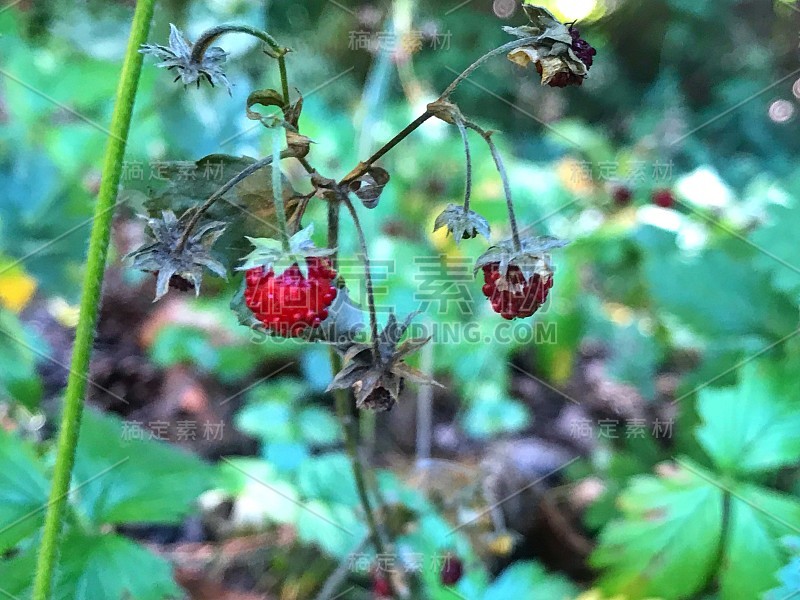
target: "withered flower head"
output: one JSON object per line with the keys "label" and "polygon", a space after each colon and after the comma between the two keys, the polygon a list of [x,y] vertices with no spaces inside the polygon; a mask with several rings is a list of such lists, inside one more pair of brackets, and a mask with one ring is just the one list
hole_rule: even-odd
{"label": "withered flower head", "polygon": [[389,411],[398,399],[405,380],[424,385],[440,385],[430,377],[405,363],[404,359],[428,342],[430,338],[411,338],[399,343],[415,314],[410,315],[402,324],[398,323],[395,316],[391,314],[385,327],[379,335],[377,356],[373,354],[373,343],[352,343],[339,350],[343,357],[343,367],[330,384],[328,390],[353,388],[357,407],[378,411]]}
{"label": "withered flower head", "polygon": [[201,79],[205,78],[212,87],[221,82],[231,94],[231,85],[224,72],[222,66],[226,61],[228,53],[219,47],[208,48],[198,60],[192,56],[193,45],[186,40],[182,32],[175,25],[170,24],[169,46],[154,44],[143,44],[138,52],[146,55],[150,54],[161,60],[156,66],[161,68],[174,69],[178,72],[175,81],[181,80],[185,86],[196,83],[199,88]]}
{"label": "withered flower head", "polygon": [[474,211],[465,209],[464,206],[450,203],[437,217],[434,224],[434,232],[443,227],[447,227],[448,234],[452,234],[457,244],[463,239],[471,239],[476,237],[480,234],[488,240],[490,236],[490,227],[488,221],[483,217]]}
{"label": "withered flower head", "polygon": [[548,85],[552,87],[564,87],[570,85],[581,85],[591,66],[596,51],[589,43],[582,39],[576,28],[562,24],[546,8],[525,4],[523,8],[530,21],[530,25],[518,27],[503,27],[506,32],[521,38],[537,36],[530,44],[512,50],[507,56],[511,61],[523,67],[533,63],[542,78],[542,85]]}
{"label": "withered flower head", "polygon": [[204,267],[221,277],[227,278],[226,268],[210,254],[210,249],[226,228],[226,223],[213,221],[198,225],[182,249],[177,248],[187,225],[179,221],[171,210],[164,210],[161,218],[146,218],[151,232],[152,240],[126,256],[134,268],[157,274],[155,302],[166,294],[170,286],[183,290],[193,287],[198,296]]}

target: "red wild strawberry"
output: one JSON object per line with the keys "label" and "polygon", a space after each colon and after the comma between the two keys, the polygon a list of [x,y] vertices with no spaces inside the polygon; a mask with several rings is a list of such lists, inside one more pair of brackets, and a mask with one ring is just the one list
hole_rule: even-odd
{"label": "red wild strawberry", "polygon": [[304,277],[296,263],[276,277],[272,268],[265,273],[263,266],[247,269],[246,276],[245,301],[248,308],[254,313],[255,317],[274,333],[288,337],[299,336],[307,327],[317,327],[328,315],[328,309],[337,295],[337,289],[332,283],[336,275],[326,258],[308,257],[306,261],[308,268],[308,278]]}
{"label": "red wild strawberry", "polygon": [[620,207],[627,206],[630,202],[632,198],[633,194],[632,190],[628,187],[623,185],[619,185],[614,188],[612,192],[612,196],[615,204]]}
{"label": "red wild strawberry", "polygon": [[675,202],[675,199],[672,193],[669,189],[660,189],[653,192],[652,197],[652,202],[656,205],[663,208],[672,208]]}
{"label": "red wild strawberry", "polygon": [[499,263],[491,263],[483,266],[484,278],[485,283],[482,289],[483,294],[491,301],[492,308],[504,318],[510,320],[518,317],[523,318],[532,316],[546,300],[553,283],[552,275],[543,276],[535,272],[527,281],[519,267],[510,265],[505,278],[501,275]]}
{"label": "red wild strawberry", "polygon": [[440,579],[443,585],[452,586],[458,583],[462,576],[464,569],[462,561],[456,555],[448,554],[440,572]]}
{"label": "red wild strawberry", "polygon": [[375,570],[372,575],[372,588],[374,600],[381,600],[392,597],[391,588],[388,580],[385,574]]}

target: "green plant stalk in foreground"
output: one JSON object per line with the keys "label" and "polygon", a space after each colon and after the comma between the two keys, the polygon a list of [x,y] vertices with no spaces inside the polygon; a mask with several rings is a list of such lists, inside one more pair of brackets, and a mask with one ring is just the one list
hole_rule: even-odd
{"label": "green plant stalk in foreground", "polygon": [[111,227],[121,173],[123,159],[143,58],[138,49],[148,36],[154,8],[155,0],[138,0],[117,91],[109,138],[104,157],[103,176],[96,205],[90,238],[78,323],[64,403],[51,491],[46,513],[43,536],[38,557],[33,589],[33,600],[48,600],[51,594],[63,516],[67,499],[78,438],[91,352],[94,340]]}

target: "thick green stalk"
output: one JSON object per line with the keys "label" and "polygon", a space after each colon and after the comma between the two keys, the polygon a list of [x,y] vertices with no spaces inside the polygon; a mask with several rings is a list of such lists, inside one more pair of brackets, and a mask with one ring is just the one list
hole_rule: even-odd
{"label": "thick green stalk", "polygon": [[156,0],[138,0],[136,7],[117,92],[103,166],[103,176],[95,209],[95,215],[91,232],[79,314],[69,377],[65,396],[50,498],[48,503],[33,589],[33,600],[49,600],[58,553],[61,524],[65,509],[78,438],[88,371],[98,314],[112,221],[122,167],[122,163],[142,64],[143,55],[139,53],[139,46],[146,42]]}

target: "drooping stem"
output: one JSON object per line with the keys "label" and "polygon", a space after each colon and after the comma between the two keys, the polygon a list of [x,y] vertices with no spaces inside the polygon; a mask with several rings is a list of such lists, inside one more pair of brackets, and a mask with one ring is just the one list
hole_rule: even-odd
{"label": "drooping stem", "polygon": [[365,271],[365,279],[368,303],[372,343],[373,356],[377,359],[378,353],[378,332],[377,315],[375,306],[374,289],[371,272],[371,268],[366,239],[359,219],[357,213],[353,204],[347,196],[343,196],[342,200],[350,213],[356,229],[358,236],[362,254]]}
{"label": "drooping stem", "polygon": [[[364,512],[373,545],[378,555],[386,555],[385,544],[378,525],[367,489],[363,464],[358,450],[357,431],[357,423],[350,412],[351,399],[347,391],[342,389],[334,390],[336,405],[336,412],[344,431],[346,451],[350,460],[360,504]],[[394,592],[393,597],[398,597],[394,588],[394,583],[388,578]],[[334,365],[339,362],[337,356]],[[335,353],[332,348],[330,352]]]}
{"label": "drooping stem", "polygon": [[201,34],[192,47],[191,61],[196,62],[201,62],[204,55],[214,41],[223,35],[229,33],[244,33],[255,37],[265,42],[271,50],[269,54],[278,60],[281,82],[285,105],[289,106],[289,92],[285,61],[285,56],[290,50],[280,45],[269,33],[254,27],[238,24],[230,24],[212,27]]}
{"label": "drooping stem", "polygon": [[147,39],[156,0],[139,0],[136,5],[117,92],[104,159],[102,176],[89,243],[79,316],[65,396],[52,483],[33,585],[33,600],[49,600],[58,553],[61,524],[67,500],[79,433],[88,371],[98,315],[113,214],[122,170],[122,165],[141,69],[143,56],[138,49]]}
{"label": "drooping stem", "polygon": [[472,185],[472,165],[470,148],[466,126],[461,118],[457,118],[455,121],[461,135],[465,151],[466,175],[464,205],[464,213],[468,212],[470,208],[470,204]]}
{"label": "drooping stem", "polygon": [[[273,155],[262,159],[248,166],[228,181],[223,185],[198,207],[192,211],[192,215],[176,248],[179,253],[184,248],[193,230],[199,222],[202,217],[211,207],[217,201],[227,192],[242,181],[262,168],[271,164],[274,159]],[[293,153],[289,148],[280,154],[281,159],[293,156]]]}
{"label": "drooping stem", "polygon": [[[364,175],[371,166],[433,116],[432,112],[427,110],[419,116],[379,149],[368,159],[359,163],[356,167],[341,180],[339,184],[346,184],[355,180]],[[447,100],[457,87],[485,62],[490,58],[529,44],[537,39],[537,35],[515,40],[492,50],[478,59],[460,74],[445,90],[440,96],[438,100]]]}
{"label": "drooping stem", "polygon": [[289,253],[290,247],[288,229],[283,198],[283,187],[282,174],[280,168],[280,164],[282,141],[281,128],[275,127],[272,132],[272,189],[273,197],[276,209],[276,214],[283,250]]}
{"label": "drooping stem", "polygon": [[327,247],[335,251],[329,258],[331,262],[331,266],[334,270],[338,270],[338,255],[339,233],[339,203],[331,200],[328,205],[328,219],[327,242]]}
{"label": "drooping stem", "polygon": [[485,130],[473,123],[468,122],[467,126],[480,134],[486,142],[490,150],[503,185],[504,191],[512,234],[512,238],[515,250],[521,251],[521,242],[513,204],[512,194],[509,179],[501,156],[492,138],[493,132]]}
{"label": "drooping stem", "polygon": [[532,37],[521,38],[510,42],[492,50],[480,57],[460,74],[456,78],[444,91],[441,95],[440,99],[446,100],[462,82],[472,75],[480,66],[489,59],[497,55],[503,54],[520,47],[528,45],[537,40],[539,36],[530,36]]}

